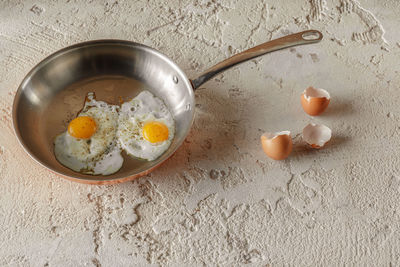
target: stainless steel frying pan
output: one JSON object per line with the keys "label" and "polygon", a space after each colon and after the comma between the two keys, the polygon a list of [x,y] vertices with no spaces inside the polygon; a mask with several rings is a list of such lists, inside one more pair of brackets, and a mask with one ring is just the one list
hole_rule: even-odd
{"label": "stainless steel frying pan", "polygon": [[[134,42],[118,40],[100,40],[85,42],[68,47],[54,53],[42,61],[31,70],[24,79],[18,89],[13,103],[13,122],[16,135],[27,153],[35,160],[52,171],[74,181],[92,184],[108,184],[124,182],[149,173],[172,155],[182,143],[190,130],[194,116],[194,91],[201,85],[217,74],[237,64],[270,52],[294,46],[319,42],[322,38],[322,34],[315,30],[309,30],[270,41],[240,53],[210,68],[197,78],[192,80],[188,79],[184,73],[173,61],[154,49]],[[149,90],[162,99],[166,103],[174,117],[176,124],[176,131],[174,139],[168,150],[158,159],[150,162],[134,159],[125,155],[123,167],[117,173],[107,176],[93,176],[77,173],[61,165],[55,158],[53,151],[53,141],[56,135],[64,131],[68,123],[79,111],[82,107],[85,96],[88,92],[95,92],[97,99],[116,104],[121,100],[128,100],[135,96],[143,89]]]}

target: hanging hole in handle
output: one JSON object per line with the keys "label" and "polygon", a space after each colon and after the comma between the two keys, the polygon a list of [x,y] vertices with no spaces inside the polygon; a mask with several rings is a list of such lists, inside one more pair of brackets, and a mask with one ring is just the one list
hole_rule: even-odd
{"label": "hanging hole in handle", "polygon": [[304,32],[301,37],[305,40],[310,41],[314,41],[321,40],[322,38],[322,33],[321,33],[318,31],[306,31],[308,32]]}

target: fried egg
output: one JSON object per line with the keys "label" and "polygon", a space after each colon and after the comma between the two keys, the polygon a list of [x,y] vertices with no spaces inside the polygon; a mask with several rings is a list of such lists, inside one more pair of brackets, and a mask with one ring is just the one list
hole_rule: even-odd
{"label": "fried egg", "polygon": [[123,159],[121,155],[121,150],[116,135],[118,127],[119,107],[115,105],[111,105],[104,102],[95,100],[94,93],[88,93],[84,107],[77,117],[69,123],[67,131],[57,136],[54,142],[55,155],[57,160],[63,165],[75,171],[86,174],[97,175],[109,175],[118,171],[121,167],[123,163]]}
{"label": "fried egg", "polygon": [[161,156],[170,146],[174,136],[175,128],[173,117],[167,107],[162,100],[158,98],[148,91],[144,91],[130,101],[122,104],[119,115],[117,135],[120,145],[129,155],[142,159],[150,161],[154,160]]}

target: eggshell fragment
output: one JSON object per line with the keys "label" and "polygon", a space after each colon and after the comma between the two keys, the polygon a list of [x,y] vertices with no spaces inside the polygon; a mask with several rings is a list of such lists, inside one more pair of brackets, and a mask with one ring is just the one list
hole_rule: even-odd
{"label": "eggshell fragment", "polygon": [[311,147],[316,148],[320,148],[322,147],[331,139],[332,133],[331,129],[324,125],[320,124],[309,123],[303,130],[303,140],[311,146]]}
{"label": "eggshell fragment", "polygon": [[292,139],[290,135],[290,131],[283,131],[281,132],[271,133],[265,132],[261,137],[261,141],[263,149],[266,155],[275,160],[282,160],[288,157],[290,154],[292,150]]}
{"label": "eggshell fragment", "polygon": [[302,93],[301,98],[301,103],[304,110],[307,114],[314,116],[320,115],[328,107],[330,100],[330,95],[326,90],[322,89],[315,88],[310,86]]}

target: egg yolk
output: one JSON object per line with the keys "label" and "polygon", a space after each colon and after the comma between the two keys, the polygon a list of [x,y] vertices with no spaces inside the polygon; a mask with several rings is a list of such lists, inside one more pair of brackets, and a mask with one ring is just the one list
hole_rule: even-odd
{"label": "egg yolk", "polygon": [[150,121],[152,122],[147,122],[143,127],[142,132],[143,130],[143,135],[145,139],[152,143],[156,143],[164,141],[168,139],[169,131],[167,126],[163,123],[155,121]]}
{"label": "egg yolk", "polygon": [[90,138],[96,131],[97,125],[96,127],[96,123],[93,118],[92,118],[88,116],[81,116],[72,120],[69,124],[68,129],[68,133],[75,138],[84,139]]}

